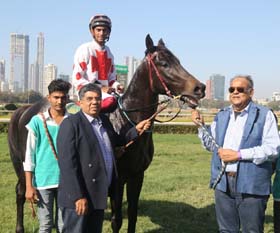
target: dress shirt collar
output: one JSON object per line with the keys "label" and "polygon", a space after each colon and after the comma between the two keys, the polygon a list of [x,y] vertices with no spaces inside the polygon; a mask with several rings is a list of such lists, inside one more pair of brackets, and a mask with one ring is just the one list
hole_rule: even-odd
{"label": "dress shirt collar", "polygon": [[[49,112],[50,108],[47,109],[47,110],[43,112],[43,114],[46,120],[53,120],[51,117]],[[65,118],[69,116],[70,114],[70,112],[69,114],[65,108],[65,113],[63,118]]]}
{"label": "dress shirt collar", "polygon": [[[253,101],[250,101],[247,106],[243,109],[240,115],[240,116],[244,116],[243,115],[248,113],[250,106],[252,102]],[[231,114],[235,113],[234,112],[233,107],[231,104],[230,109]]]}
{"label": "dress shirt collar", "polygon": [[97,122],[100,124],[102,124],[101,119],[98,117],[95,118],[82,111],[82,112],[90,123]]}

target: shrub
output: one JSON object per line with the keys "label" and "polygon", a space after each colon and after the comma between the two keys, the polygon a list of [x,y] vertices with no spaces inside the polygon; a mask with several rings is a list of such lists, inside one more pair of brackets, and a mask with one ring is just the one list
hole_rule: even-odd
{"label": "shrub", "polygon": [[0,133],[7,133],[8,131],[8,127],[9,123],[7,122],[0,122]]}
{"label": "shrub", "polygon": [[161,134],[196,134],[197,132],[197,127],[194,125],[186,125],[178,123],[179,124],[155,124],[154,127],[153,132]]}
{"label": "shrub", "polygon": [[16,110],[17,108],[18,107],[14,104],[12,103],[8,103],[10,104],[6,104],[4,108],[7,110]]}

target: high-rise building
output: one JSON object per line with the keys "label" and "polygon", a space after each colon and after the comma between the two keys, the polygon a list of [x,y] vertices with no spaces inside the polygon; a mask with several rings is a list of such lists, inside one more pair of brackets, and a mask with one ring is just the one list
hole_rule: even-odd
{"label": "high-rise building", "polygon": [[37,37],[37,51],[36,64],[37,66],[36,75],[35,79],[36,78],[35,82],[36,86],[37,89],[34,91],[40,91],[38,92],[43,93],[43,83],[44,65],[44,34],[41,32],[40,32]]}
{"label": "high-rise building", "polygon": [[134,56],[128,56],[126,57],[125,58],[125,63],[128,67],[127,82],[126,81],[127,86],[128,86],[133,77],[134,73],[138,67],[141,63],[142,61],[133,57]]}
{"label": "high-rise building", "polygon": [[23,92],[28,90],[28,80],[29,58],[29,37],[30,36],[22,34],[12,33],[10,35],[10,70],[9,89],[13,92]]}
{"label": "high-rise building", "polygon": [[59,79],[63,79],[65,81],[69,82],[70,78],[70,75],[63,74],[59,74]]}
{"label": "high-rise building", "polygon": [[3,86],[5,83],[5,61],[6,60],[2,59],[0,61],[0,91],[4,91],[3,88],[4,90]]}
{"label": "high-rise building", "polygon": [[51,81],[55,80],[57,77],[57,67],[53,64],[49,64],[44,67],[43,84],[43,88],[42,92],[41,92],[43,96],[49,95],[48,94],[48,85],[49,85]]}
{"label": "high-rise building", "polygon": [[5,80],[5,61],[6,60],[2,59],[0,61],[0,81],[4,82]]}
{"label": "high-rise building", "polygon": [[206,83],[205,98],[206,99],[212,99],[212,87],[211,80],[207,80]]}
{"label": "high-rise building", "polygon": [[280,92],[273,92],[272,95],[272,99],[271,97],[272,101],[280,101]]}
{"label": "high-rise building", "polygon": [[5,82],[0,81],[0,92],[8,92],[9,91],[8,84],[9,83]]}
{"label": "high-rise building", "polygon": [[220,100],[224,100],[225,98],[225,76],[223,76],[219,74],[215,74],[211,75],[209,80],[206,82],[207,96],[208,99]]}
{"label": "high-rise building", "polygon": [[39,87],[38,72],[38,65],[36,61],[35,63],[30,65],[29,76],[29,90],[32,90],[37,92],[39,91]]}
{"label": "high-rise building", "polygon": [[[70,99],[74,100],[78,100],[77,94],[73,85],[72,86],[70,89],[68,94],[69,94]],[[59,74],[58,78],[71,83],[72,79],[71,80],[70,82],[70,75],[63,74]]]}
{"label": "high-rise building", "polygon": [[2,59],[0,61],[0,81],[5,81],[5,61],[6,60]]}

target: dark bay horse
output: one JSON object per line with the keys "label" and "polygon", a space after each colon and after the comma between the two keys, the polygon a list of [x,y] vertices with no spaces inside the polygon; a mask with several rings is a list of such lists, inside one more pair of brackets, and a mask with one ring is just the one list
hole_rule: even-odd
{"label": "dark bay horse", "polygon": [[[201,83],[184,69],[177,58],[173,55],[171,51],[167,49],[162,39],[159,41],[156,47],[148,34],[146,40],[146,47],[145,58],[136,71],[132,80],[124,95],[119,100],[119,107],[110,117],[116,131],[119,132],[126,132],[133,124],[150,117],[156,112],[157,107],[154,103],[158,102],[159,93],[170,96],[181,95],[181,99],[194,109],[197,105],[199,99],[204,97],[205,85]],[[122,224],[122,205],[124,186],[126,183],[128,226],[128,233],[134,233],[136,227],[138,203],[144,177],[144,172],[150,164],[153,158],[154,148],[153,144],[152,133],[148,132],[143,134],[139,139],[128,147],[125,153],[117,161],[118,173],[119,177],[118,190],[119,195],[117,201],[113,202],[112,209],[113,216],[112,221],[112,227],[114,232],[118,232]],[[134,112],[128,110],[134,109]]]}
{"label": "dark bay horse", "polygon": [[[119,108],[109,116],[115,128],[120,133],[125,131],[134,124],[144,119],[148,118],[156,112],[159,94],[164,94],[170,96],[176,96],[181,95],[181,99],[186,102],[193,108],[197,106],[199,99],[204,97],[205,86],[196,79],[183,68],[177,58],[165,46],[161,39],[156,47],[148,34],[146,40],[146,56],[142,63],[137,69],[131,82],[125,93],[121,98],[119,102]],[[124,154],[117,161],[118,172],[119,176],[118,191],[119,194],[117,199],[112,201],[112,224],[113,232],[118,232],[122,224],[122,201],[124,186],[126,183],[128,208],[128,233],[135,232],[137,217],[138,202],[143,182],[144,172],[148,167],[152,161],[154,149],[152,138],[152,133],[148,132],[143,134],[137,141],[129,146]],[[18,179],[16,190],[17,216],[16,233],[24,233],[23,216],[23,208],[25,201],[25,178],[22,161],[24,162],[27,133],[25,126],[35,114],[46,109],[48,105],[47,101],[44,99],[33,105],[20,108],[15,111],[10,121],[8,135],[10,154]],[[129,109],[138,109],[138,111],[130,112]]]}

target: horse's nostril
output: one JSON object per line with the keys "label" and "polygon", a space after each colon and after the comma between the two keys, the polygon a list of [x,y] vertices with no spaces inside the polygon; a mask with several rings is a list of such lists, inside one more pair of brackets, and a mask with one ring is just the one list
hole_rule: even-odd
{"label": "horse's nostril", "polygon": [[206,86],[202,83],[199,84],[199,85],[194,88],[194,92],[196,95],[200,95],[200,96],[204,97],[205,93]]}
{"label": "horse's nostril", "polygon": [[194,90],[194,94],[195,93],[201,92],[200,91],[201,88],[198,86],[196,86]]}

